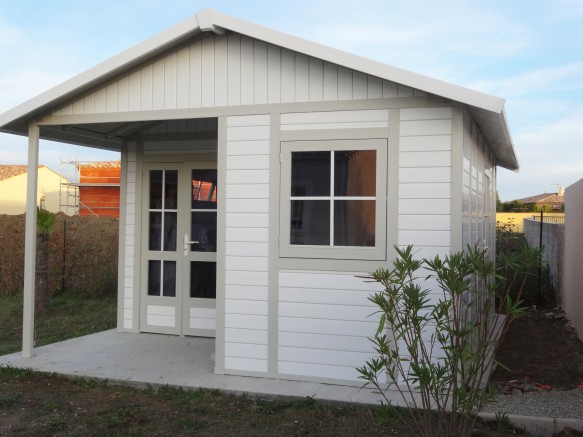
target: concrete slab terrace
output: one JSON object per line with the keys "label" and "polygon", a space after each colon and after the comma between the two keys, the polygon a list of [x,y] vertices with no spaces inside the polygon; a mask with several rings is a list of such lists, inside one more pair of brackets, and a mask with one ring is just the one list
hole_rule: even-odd
{"label": "concrete slab terrace", "polygon": [[[264,398],[285,398],[298,399],[308,397],[327,402],[344,402],[360,404],[380,404],[380,396],[371,389],[358,386],[340,385],[243,376],[219,375],[213,373],[214,365],[212,358],[215,348],[215,340],[211,338],[189,337],[142,333],[138,334],[124,333],[109,330],[36,348],[34,358],[24,358],[18,353],[0,356],[0,366],[9,366],[73,377],[95,378],[121,384],[139,387],[162,386],[180,387],[192,390],[201,388],[218,389],[227,393],[245,394],[250,396]],[[394,405],[403,404],[398,394],[394,392]]]}

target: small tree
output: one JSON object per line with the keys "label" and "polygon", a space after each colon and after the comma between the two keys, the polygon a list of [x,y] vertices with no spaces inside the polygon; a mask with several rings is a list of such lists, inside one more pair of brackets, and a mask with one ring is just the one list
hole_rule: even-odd
{"label": "small tree", "polygon": [[44,209],[37,208],[37,248],[36,283],[36,292],[35,309],[38,315],[45,315],[49,313],[50,293],[50,266],[49,262],[50,254],[49,248],[50,236],[53,230],[55,222],[55,215]]}
{"label": "small tree", "polygon": [[[362,379],[375,386],[386,402],[391,403],[387,390],[396,390],[409,408],[407,421],[415,435],[434,436],[470,435],[476,412],[489,396],[484,388],[491,371],[496,351],[512,320],[522,315],[521,293],[511,295],[509,281],[502,281],[484,249],[473,248],[441,258],[417,260],[413,256],[413,247],[404,249],[396,248],[398,255],[391,270],[381,269],[371,274],[371,279],[382,284],[384,291],[376,293],[369,298],[380,310],[381,317],[376,335],[372,340],[378,357],[370,360],[362,367],[357,369]],[[529,255],[513,261],[519,271],[527,273],[538,258]],[[429,279],[438,285],[438,290],[423,288],[424,282]],[[385,374],[389,382],[388,387],[384,382]],[[524,286],[525,282],[518,279],[518,283]],[[424,269],[429,275],[421,274]]]}

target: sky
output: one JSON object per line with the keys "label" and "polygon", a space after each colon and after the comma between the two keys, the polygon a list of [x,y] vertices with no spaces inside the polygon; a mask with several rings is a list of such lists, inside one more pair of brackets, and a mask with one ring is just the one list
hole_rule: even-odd
{"label": "sky", "polygon": [[[246,20],[411,71],[477,90],[506,99],[506,113],[521,168],[518,173],[502,169],[498,173],[498,190],[501,200],[505,201],[557,190],[557,184],[567,187],[583,177],[583,0],[468,0],[464,1],[436,0],[296,0],[292,2],[241,0],[224,1],[170,0],[30,0],[23,2],[0,0],[0,114],[136,44],[182,21],[206,7]],[[118,154],[41,140],[39,162],[59,172],[61,161],[73,160],[88,161],[118,159]],[[0,134],[0,164],[27,164],[27,141],[25,137]]]}

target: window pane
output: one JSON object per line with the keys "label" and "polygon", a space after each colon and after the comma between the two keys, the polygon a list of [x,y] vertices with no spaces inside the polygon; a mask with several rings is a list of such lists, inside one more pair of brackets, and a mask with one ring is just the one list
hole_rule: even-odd
{"label": "window pane", "polygon": [[191,200],[192,202],[191,209],[217,209],[217,169],[208,169],[206,170],[196,169],[192,171],[192,196]]}
{"label": "window pane", "polygon": [[148,261],[148,295],[156,296],[160,296],[161,272],[161,261],[153,260]]}
{"label": "window pane", "polygon": [[198,241],[198,243],[190,245],[191,247],[191,251],[204,252],[216,252],[217,226],[217,212],[191,212],[191,241]]}
{"label": "window pane", "polygon": [[149,212],[149,250],[154,251],[161,251],[161,236],[162,216],[162,212]]}
{"label": "window pane", "polygon": [[164,215],[164,251],[176,251],[177,235],[176,236],[177,216],[177,212],[165,212]]}
{"label": "window pane", "polygon": [[163,261],[163,296],[175,297],[176,293],[176,261]]}
{"label": "window pane", "polygon": [[290,241],[292,245],[330,245],[330,200],[291,200],[291,210],[292,214],[290,228],[291,228]]}
{"label": "window pane", "polygon": [[334,196],[376,196],[376,150],[357,150],[355,151],[335,151],[334,184]]}
{"label": "window pane", "polygon": [[330,183],[331,159],[331,153],[327,151],[325,152],[292,152],[292,157],[291,196],[331,196]]}
{"label": "window pane", "polygon": [[177,209],[177,200],[178,178],[178,170],[165,170],[165,192],[164,207],[167,209]]}
{"label": "window pane", "polygon": [[370,247],[375,246],[375,200],[334,200],[334,246],[363,246]]}
{"label": "window pane", "polygon": [[190,262],[190,298],[205,298],[216,299],[216,263],[212,262]]}
{"label": "window pane", "polygon": [[151,170],[150,173],[150,196],[149,209],[161,209],[162,205],[162,191],[163,171],[159,170]]}

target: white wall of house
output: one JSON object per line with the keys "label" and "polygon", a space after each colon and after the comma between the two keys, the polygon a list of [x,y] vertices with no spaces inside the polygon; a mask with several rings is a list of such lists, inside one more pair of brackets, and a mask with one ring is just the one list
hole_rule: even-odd
{"label": "white wall of house", "polygon": [[[27,172],[22,174],[5,179],[0,181],[0,214],[7,214],[11,215],[18,214],[24,214],[26,210],[26,200]],[[41,165],[38,170],[37,206],[41,206],[41,198],[45,199],[44,204],[46,209],[51,212],[56,213],[60,211],[61,199],[60,201],[61,185],[67,183],[67,180],[47,167]],[[63,188],[63,193],[65,192],[65,188]]]}

